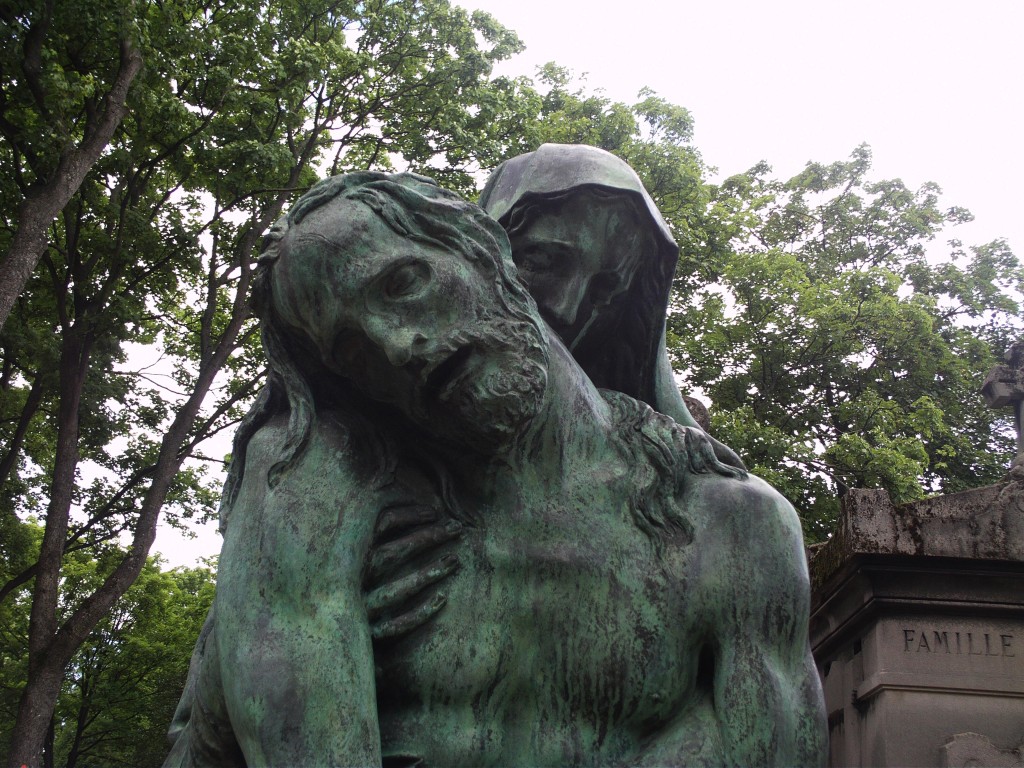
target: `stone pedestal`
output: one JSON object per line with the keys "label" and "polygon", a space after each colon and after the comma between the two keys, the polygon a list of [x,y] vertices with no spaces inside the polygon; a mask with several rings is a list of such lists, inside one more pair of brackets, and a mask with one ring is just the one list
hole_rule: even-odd
{"label": "stone pedestal", "polygon": [[830,721],[830,766],[1024,766],[1024,467],[1016,467],[1003,484],[896,507],[884,491],[852,491],[845,498],[838,533],[816,553],[810,565],[814,590],[810,640],[822,679]]}

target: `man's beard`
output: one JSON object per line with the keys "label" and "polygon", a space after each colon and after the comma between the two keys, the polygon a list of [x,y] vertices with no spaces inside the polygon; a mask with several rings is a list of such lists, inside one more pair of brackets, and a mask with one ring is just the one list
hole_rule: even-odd
{"label": "man's beard", "polygon": [[466,371],[456,373],[435,392],[427,388],[425,400],[421,399],[418,408],[425,418],[425,425],[448,442],[464,443],[479,449],[491,449],[510,444],[526,430],[542,404],[547,382],[547,363],[546,342],[539,327],[532,321],[489,312],[477,318],[474,329],[457,334],[449,342],[453,350],[467,350]]}

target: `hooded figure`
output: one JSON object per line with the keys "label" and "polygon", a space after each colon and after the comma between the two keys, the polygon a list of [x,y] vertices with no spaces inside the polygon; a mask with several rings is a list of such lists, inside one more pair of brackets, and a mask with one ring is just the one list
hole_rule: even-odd
{"label": "hooded figure", "polygon": [[[514,261],[544,316],[597,387],[619,391],[645,402],[684,426],[698,427],[676,385],[665,346],[666,316],[672,279],[679,250],[667,226],[636,173],[623,160],[599,148],[582,145],[543,144],[538,150],[508,160],[492,172],[478,203],[503,226],[511,239]],[[731,465],[744,466],[732,450],[714,440],[717,457]]]}

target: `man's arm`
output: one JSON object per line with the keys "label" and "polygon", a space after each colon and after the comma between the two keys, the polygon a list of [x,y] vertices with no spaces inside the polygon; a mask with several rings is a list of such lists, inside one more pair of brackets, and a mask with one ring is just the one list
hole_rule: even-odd
{"label": "man's arm", "polygon": [[216,648],[215,629],[216,621],[214,612],[211,608],[196,644],[191,661],[185,688],[168,732],[171,747],[162,768],[204,768],[208,766],[220,768],[245,768],[246,763],[238,745],[226,709],[220,675],[220,665]]}
{"label": "man's arm", "polygon": [[249,765],[380,765],[380,748],[371,639],[362,589],[362,571],[375,520],[374,488],[361,487],[349,461],[343,434],[318,424],[302,459],[271,489],[265,481],[283,431],[269,426],[256,435],[250,445],[245,476],[228,528],[219,569],[216,633],[225,698],[235,734]]}
{"label": "man's arm", "polygon": [[719,517],[711,527],[718,535],[709,543],[720,552],[703,576],[712,627],[714,660],[713,689],[714,708],[728,765],[824,766],[827,750],[827,730],[821,690],[808,639],[809,585],[799,521],[793,508],[776,492],[754,476],[742,482],[723,481],[729,492],[719,495]]}

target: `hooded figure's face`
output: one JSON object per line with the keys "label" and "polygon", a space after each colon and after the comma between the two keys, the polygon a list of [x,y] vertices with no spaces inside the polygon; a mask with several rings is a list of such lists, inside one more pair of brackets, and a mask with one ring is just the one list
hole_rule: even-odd
{"label": "hooded figure's face", "polygon": [[[504,227],[513,243],[513,257],[522,271],[522,278],[547,319],[596,386],[615,390],[659,405],[659,372],[669,368],[663,340],[670,287],[679,252],[671,232],[636,173],[624,161],[603,150],[585,145],[544,144],[535,151],[507,160],[492,173],[480,197],[480,206]],[[556,242],[571,242],[583,258],[559,258]],[[578,206],[570,216],[559,205],[580,200],[586,193],[598,199]],[[575,277],[570,288],[556,271],[571,265]],[[685,407],[676,393],[665,406],[672,412]],[[543,254],[538,264],[530,254]],[[632,207],[634,219],[625,211]]]}
{"label": "hooded figure's face", "polygon": [[513,257],[521,277],[536,301],[543,317],[571,351],[587,334],[602,330],[607,308],[629,289],[650,239],[629,195],[612,195],[581,189],[560,200],[552,200],[531,208],[509,231]]}

